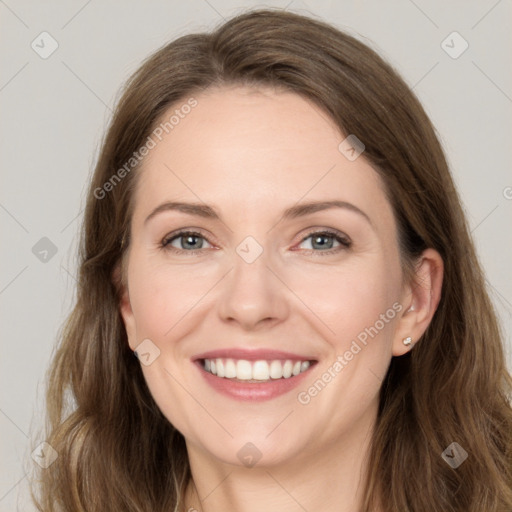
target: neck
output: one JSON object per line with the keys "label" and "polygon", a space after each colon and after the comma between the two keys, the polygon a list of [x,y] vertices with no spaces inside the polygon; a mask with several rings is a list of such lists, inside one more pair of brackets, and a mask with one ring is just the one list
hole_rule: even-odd
{"label": "neck", "polygon": [[192,477],[185,494],[185,512],[218,512],[228,510],[236,510],[240,512],[259,512],[263,510],[280,510],[280,512],[295,512],[299,510],[321,510],[325,512],[352,512],[360,510],[363,498],[364,487],[367,471],[367,457],[376,419],[376,408],[372,408],[350,432],[333,440],[329,445],[324,445],[322,450],[302,450],[294,458],[281,463],[266,467],[255,466],[251,468],[224,463],[187,442]]}

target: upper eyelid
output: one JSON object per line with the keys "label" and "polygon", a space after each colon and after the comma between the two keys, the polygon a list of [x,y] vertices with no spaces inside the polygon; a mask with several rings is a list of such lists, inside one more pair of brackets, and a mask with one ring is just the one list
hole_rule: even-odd
{"label": "upper eyelid", "polygon": [[192,234],[197,235],[209,241],[210,237],[202,232],[200,229],[196,228],[190,229],[184,229],[172,232],[167,234],[163,237],[162,242],[167,242],[174,239],[187,234]]}
{"label": "upper eyelid", "polygon": [[[306,232],[308,233],[303,234],[298,242],[301,243],[315,234],[325,234],[335,238],[337,237],[343,240],[348,245],[352,244],[352,239],[342,231],[336,230],[333,228],[312,228]],[[181,236],[189,234],[193,234],[205,239],[209,244],[214,244],[214,242],[210,241],[210,237],[202,232],[201,228],[185,228],[169,234],[162,239],[161,243],[166,245],[175,239],[179,238]],[[195,250],[187,251],[188,252],[192,252]]]}

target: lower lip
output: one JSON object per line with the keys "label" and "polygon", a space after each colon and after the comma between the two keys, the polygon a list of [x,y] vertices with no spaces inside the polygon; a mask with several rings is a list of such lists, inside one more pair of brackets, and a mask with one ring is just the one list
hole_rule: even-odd
{"label": "lower lip", "polygon": [[248,382],[241,382],[226,378],[216,376],[205,370],[204,369],[200,360],[195,363],[206,382],[217,391],[231,398],[241,401],[252,401],[250,402],[270,400],[286,393],[297,387],[304,379],[310,370],[316,363],[312,363],[310,367],[304,372],[286,379],[284,378],[267,381],[250,383]]}

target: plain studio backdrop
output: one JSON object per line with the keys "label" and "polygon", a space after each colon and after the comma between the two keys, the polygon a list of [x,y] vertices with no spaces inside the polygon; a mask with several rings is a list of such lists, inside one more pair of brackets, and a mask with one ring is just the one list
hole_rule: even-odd
{"label": "plain studio backdrop", "polygon": [[123,83],[148,55],[167,42],[187,33],[207,30],[248,8],[271,6],[314,16],[351,33],[374,48],[402,74],[419,98],[436,127],[458,186],[486,276],[488,288],[505,331],[508,366],[512,368],[511,324],[512,308],[512,283],[510,267],[512,260],[512,167],[510,146],[512,138],[512,94],[511,65],[512,35],[508,22],[512,17],[512,3],[506,0],[456,1],[397,0],[393,1],[276,1],[263,4],[240,0],[143,1],[82,0],[37,2],[26,0],[0,0],[1,73],[0,77],[1,129],[1,154],[0,222],[2,231],[0,297],[2,336],[0,384],[0,430],[1,448],[0,511],[33,511],[27,491],[30,448],[45,439],[30,439],[40,426],[43,408],[43,379],[58,332],[73,303],[76,270],[75,255],[87,181],[95,163],[100,141]]}

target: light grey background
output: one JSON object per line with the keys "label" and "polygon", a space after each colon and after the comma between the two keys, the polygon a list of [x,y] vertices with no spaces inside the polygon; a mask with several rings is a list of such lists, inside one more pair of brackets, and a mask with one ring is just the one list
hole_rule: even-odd
{"label": "light grey background", "polygon": [[[511,324],[512,308],[512,281],[509,266],[512,261],[512,185],[510,144],[512,131],[511,31],[512,8],[510,0],[454,1],[399,0],[395,1],[278,1],[261,4],[231,0],[154,1],[150,2],[99,0],[54,1],[0,0],[1,73],[0,77],[1,149],[0,227],[2,231],[0,294],[2,337],[0,416],[1,446],[0,511],[34,510],[27,496],[27,471],[32,463],[29,448],[44,440],[37,436],[43,406],[42,383],[58,331],[72,305],[75,281],[75,251],[86,183],[94,164],[99,144],[121,85],[146,56],[168,41],[186,33],[205,30],[248,7],[275,6],[306,14],[311,13],[366,41],[397,68],[418,95],[439,132],[464,203],[477,248],[486,272],[489,289],[499,314],[507,340],[508,364],[512,368]],[[45,60],[31,48],[32,41],[47,52],[51,40],[38,37],[45,30],[59,43],[56,51]],[[32,248],[43,237],[49,238],[58,250],[55,256],[33,253]],[[450,35],[456,30],[470,46],[457,58],[451,58],[463,48],[464,41]]]}

